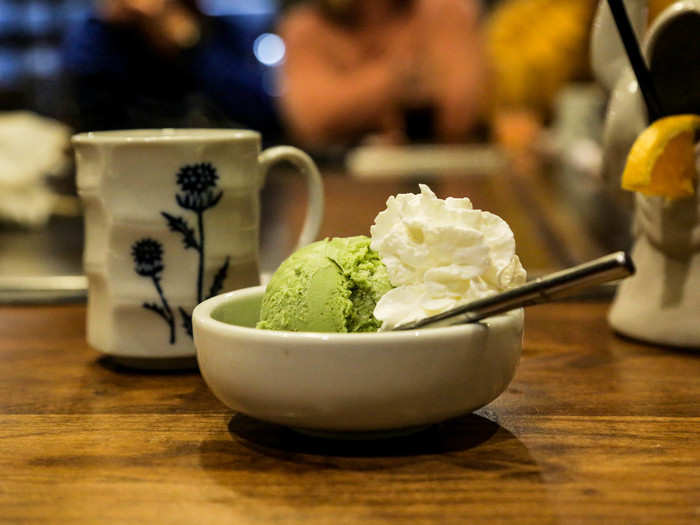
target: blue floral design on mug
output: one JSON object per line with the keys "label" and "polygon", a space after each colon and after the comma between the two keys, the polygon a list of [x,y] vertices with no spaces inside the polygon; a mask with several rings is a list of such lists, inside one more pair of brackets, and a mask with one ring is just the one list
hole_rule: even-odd
{"label": "blue floral design on mug", "polygon": [[[208,292],[208,297],[204,297],[204,275],[205,242],[204,213],[218,204],[223,194],[223,190],[218,190],[217,183],[219,176],[215,167],[209,162],[183,165],[176,173],[176,182],[180,189],[175,196],[175,201],[180,208],[194,212],[196,219],[196,224],[193,228],[184,216],[176,216],[161,210],[161,215],[165,218],[170,231],[178,233],[182,236],[184,250],[193,249],[198,252],[198,267],[196,285],[197,303],[220,292],[228,273],[229,261],[228,256],[215,275]],[[132,254],[136,262],[136,273],[143,276],[151,277],[161,300],[161,306],[154,303],[144,303],[143,307],[157,313],[166,320],[170,328],[170,344],[175,343],[174,317],[160,286],[160,275],[164,269],[162,261],[163,250],[161,244],[151,239],[142,239],[133,245]],[[179,305],[178,309],[185,332],[192,338],[192,325],[191,314]],[[137,260],[137,245],[139,257]]]}
{"label": "blue floral design on mug", "polygon": [[149,238],[143,238],[133,244],[131,252],[135,265],[135,271],[138,275],[151,278],[153,282],[160,299],[160,304],[155,303],[143,303],[143,307],[154,312],[159,315],[165,320],[169,327],[170,333],[169,344],[175,344],[175,336],[174,317],[171,309],[164,294],[160,282],[164,266],[162,261],[163,253],[162,243]]}

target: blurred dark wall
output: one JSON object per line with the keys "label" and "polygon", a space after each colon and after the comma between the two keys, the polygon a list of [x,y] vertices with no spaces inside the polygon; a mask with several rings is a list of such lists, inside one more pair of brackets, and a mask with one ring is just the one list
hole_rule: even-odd
{"label": "blurred dark wall", "polygon": [[63,36],[70,25],[83,16],[91,4],[91,0],[0,0],[0,111],[19,109],[30,109],[42,114],[62,119],[68,110],[64,100],[65,92],[61,71],[61,54],[60,49]]}

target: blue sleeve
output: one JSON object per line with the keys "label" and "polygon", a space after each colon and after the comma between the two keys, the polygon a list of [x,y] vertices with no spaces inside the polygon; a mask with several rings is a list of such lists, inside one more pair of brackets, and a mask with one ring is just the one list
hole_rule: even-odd
{"label": "blue sleeve", "polygon": [[126,72],[128,61],[125,50],[115,40],[108,26],[92,16],[89,16],[75,24],[68,30],[63,42],[63,66],[68,74],[85,76],[104,73],[121,74]]}
{"label": "blue sleeve", "polygon": [[66,102],[68,119],[76,131],[98,130],[131,127],[127,117],[130,101],[120,79],[127,78],[128,62],[127,51],[121,46],[108,26],[93,17],[86,17],[71,27],[65,35],[62,45],[63,68],[72,99]]}

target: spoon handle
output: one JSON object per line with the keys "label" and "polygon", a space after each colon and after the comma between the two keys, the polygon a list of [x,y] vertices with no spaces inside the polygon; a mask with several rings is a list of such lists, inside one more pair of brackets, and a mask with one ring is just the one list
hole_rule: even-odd
{"label": "spoon handle", "polygon": [[426,327],[434,327],[476,322],[487,317],[518,308],[549,302],[569,295],[579,289],[623,278],[632,275],[635,270],[631,257],[627,253],[620,251],[602,257],[528,282],[518,287],[459,306],[445,312],[413,322],[396,326],[393,330],[407,330]]}

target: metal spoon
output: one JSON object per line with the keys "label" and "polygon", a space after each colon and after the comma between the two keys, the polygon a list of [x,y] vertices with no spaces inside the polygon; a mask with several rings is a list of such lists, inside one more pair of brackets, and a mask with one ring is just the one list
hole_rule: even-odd
{"label": "metal spoon", "polygon": [[487,317],[522,307],[549,302],[569,295],[579,289],[627,277],[633,274],[635,270],[631,257],[627,253],[620,251],[547,276],[541,277],[513,289],[459,306],[444,312],[414,322],[406,323],[396,326],[391,330],[409,330],[419,328],[444,326],[476,322]]}

